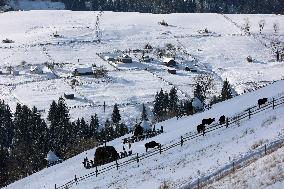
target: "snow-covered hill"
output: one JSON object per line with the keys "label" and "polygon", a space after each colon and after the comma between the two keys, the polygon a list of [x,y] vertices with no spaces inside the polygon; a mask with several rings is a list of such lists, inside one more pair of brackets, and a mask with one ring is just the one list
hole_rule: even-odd
{"label": "snow-covered hill", "polygon": [[236,172],[231,174],[224,178],[208,186],[203,188],[210,189],[216,189],[214,188],[223,189],[235,188],[242,189],[252,188],[267,189],[278,189],[283,188],[284,184],[284,159],[283,161],[284,153],[284,149],[283,147],[274,152],[260,159],[248,166]]}
{"label": "snow-covered hill", "polygon": [[[97,188],[157,188],[163,181],[167,181],[174,188],[181,186],[213,171],[221,167],[232,159],[238,158],[243,154],[254,148],[255,145],[261,141],[270,142],[279,138],[283,138],[284,125],[282,124],[284,120],[284,106],[282,105],[273,110],[269,109],[255,115],[249,120],[245,120],[228,128],[224,128],[208,133],[205,137],[201,137],[185,142],[183,146],[174,148],[157,155],[141,160],[138,164],[134,163],[116,170],[111,170],[96,177],[95,176],[85,180],[71,188],[82,188],[86,189]],[[260,97],[276,97],[284,95],[284,81],[279,81],[267,87],[235,98],[218,104],[211,109],[202,113],[176,120],[175,118],[159,124],[164,126],[166,132],[154,138],[139,142],[133,144],[131,148],[134,153],[145,153],[144,144],[148,141],[155,140],[166,146],[180,140],[180,136],[190,131],[195,132],[197,124],[201,122],[202,118],[213,117],[217,118],[221,115],[231,116],[255,104]],[[73,179],[75,175],[79,177],[94,171],[94,169],[87,170],[82,166],[82,161],[85,157],[92,158],[96,149],[92,149],[52,167],[43,170],[8,186],[7,189],[15,189],[54,188],[54,184],[61,185]],[[108,145],[113,145],[118,151],[122,151],[123,146],[121,138],[111,141]],[[106,165],[98,168],[99,170],[108,165]]]}
{"label": "snow-covered hill", "polygon": [[[178,87],[181,98],[192,96],[194,85],[194,78],[201,73],[213,73],[216,82],[214,94],[218,94],[223,80],[227,79],[238,93],[253,89],[284,77],[284,62],[276,62],[274,55],[269,47],[270,39],[279,36],[280,41],[284,33],[283,15],[232,15],[210,14],[176,14],[158,15],[152,14],[104,12],[100,18],[99,27],[102,32],[102,43],[96,43],[96,19],[99,12],[45,11],[25,11],[23,12],[9,12],[0,14],[0,25],[6,27],[0,27],[0,39],[11,39],[15,43],[0,43],[0,71],[6,72],[8,66],[12,66],[16,70],[20,71],[20,76],[0,75],[0,92],[3,98],[14,110],[16,101],[30,106],[36,106],[40,110],[47,112],[50,103],[63,95],[64,91],[73,92],[78,98],[66,101],[70,109],[71,118],[75,119],[83,116],[88,121],[91,115],[98,114],[102,122],[108,117],[115,102],[119,103],[123,114],[124,121],[130,126],[140,114],[141,104],[153,101],[155,93],[161,89],[168,90],[173,86]],[[138,49],[142,49],[148,42],[155,48],[164,48],[166,44],[171,43],[177,48],[177,56],[178,66],[176,75],[169,74],[161,59],[153,52],[148,54],[155,61],[148,63],[140,63],[141,53],[131,53],[134,64],[113,64],[102,59],[96,54]],[[104,66],[109,72],[109,79],[100,79],[85,77],[78,77],[79,86],[70,91],[70,79],[66,78],[77,67],[92,66],[94,62],[98,66]],[[57,63],[55,71],[61,78],[56,81],[52,81],[49,75],[30,74],[29,69],[31,65],[41,65],[46,62]],[[250,18],[253,36],[247,36],[234,22],[242,26],[245,17]],[[266,19],[263,36],[258,34],[258,22],[262,19]],[[276,20],[279,24],[279,30],[277,35],[273,34],[273,24]],[[108,106],[106,113],[102,113],[100,106],[105,101]],[[197,73],[189,72],[183,69],[188,66],[196,68]],[[163,19],[170,25],[165,27],[158,24]],[[246,59],[249,55],[255,60],[249,64]],[[207,34],[201,33],[206,27],[210,33]],[[38,103],[41,99],[47,99],[43,102]],[[59,37],[53,37],[56,32]],[[24,90],[29,95],[23,95]],[[266,43],[268,48],[262,44]]]}
{"label": "snow-covered hill", "polygon": [[[178,89],[178,96],[183,99],[192,97],[195,79],[201,73],[211,73],[214,78],[215,88],[212,95],[219,95],[223,80],[228,79],[237,93],[241,94],[245,91],[253,90],[276,80],[284,79],[284,63],[276,61],[275,55],[272,51],[270,43],[276,39],[283,43],[284,39],[284,20],[282,15],[232,15],[210,14],[172,14],[162,15],[134,13],[122,13],[104,12],[100,17],[98,12],[44,11],[23,11],[21,12],[9,12],[0,14],[0,40],[12,41],[12,43],[0,43],[0,96],[14,109],[17,102],[31,106],[35,106],[46,116],[50,103],[66,93],[73,93],[76,98],[72,100],[66,100],[72,120],[82,117],[88,119],[97,112],[101,123],[110,117],[114,104],[118,102],[123,121],[129,126],[141,115],[141,103],[146,103],[148,113],[155,94],[162,88],[168,91],[174,86]],[[252,146],[260,141],[269,142],[283,136],[283,119],[284,108],[281,106],[274,110],[267,110],[240,124],[227,129],[223,128],[217,131],[185,143],[182,147],[169,150],[160,155],[149,158],[139,162],[139,166],[135,164],[94,177],[82,182],[73,188],[156,188],[166,179],[173,188],[189,182],[220,167],[231,158],[236,158],[250,150]],[[283,80],[256,91],[238,96],[231,100],[214,105],[212,109],[205,112],[177,120],[173,119],[160,123],[156,127],[164,126],[165,133],[153,138],[164,145],[168,145],[178,141],[182,135],[190,131],[194,131],[203,118],[213,117],[218,118],[222,115],[231,116],[256,104],[258,98],[283,96],[284,90]],[[81,162],[86,156],[93,158],[96,149],[92,149],[52,167],[43,170],[8,186],[9,189],[50,189],[68,182],[76,175],[78,177],[94,171],[84,169]],[[176,47],[177,75],[170,74],[162,59],[157,56],[157,49],[166,49],[167,43]],[[72,77],[73,69],[90,67],[94,64],[105,67],[108,71],[108,78],[95,78],[90,76]],[[104,60],[102,55],[122,55],[123,51],[133,58],[133,64],[120,64]],[[30,71],[31,66],[43,66],[45,63],[54,65],[54,72],[35,74]],[[142,51],[148,42],[154,49],[147,54],[154,60],[150,62],[140,62]],[[145,153],[144,145],[146,141],[135,143],[132,147],[133,153]],[[251,35],[245,34],[241,28],[246,17],[251,22]],[[119,151],[123,150],[122,138],[109,142]],[[261,35],[258,31],[258,22],[265,18],[266,24]],[[279,28],[276,34],[272,27],[275,22],[279,23]],[[79,84],[71,88],[71,81],[74,77]],[[102,34],[100,43],[96,42],[98,32]],[[167,27],[157,24],[163,20],[168,23]],[[105,100],[107,105],[105,113],[101,108]],[[186,67],[194,68],[196,72],[185,71]],[[19,72],[9,75],[9,68]],[[249,55],[254,60],[249,63],[246,59]]]}

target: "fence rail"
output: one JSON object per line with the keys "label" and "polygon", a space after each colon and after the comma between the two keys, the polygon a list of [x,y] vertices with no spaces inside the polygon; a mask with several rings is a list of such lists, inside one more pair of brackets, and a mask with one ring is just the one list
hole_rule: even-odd
{"label": "fence rail", "polygon": [[226,165],[222,168],[210,174],[210,175],[199,178],[193,182],[180,188],[181,189],[198,189],[210,184],[236,171],[236,170],[241,168],[247,166],[253,162],[271,153],[284,146],[284,138],[277,140],[268,144],[266,144],[259,148],[253,151],[251,151],[246,154],[241,158],[233,161]]}
{"label": "fence rail", "polygon": [[[139,155],[138,153],[127,157],[129,158],[121,162],[115,161],[117,162],[112,162],[109,166],[99,169],[99,167],[95,167],[95,171],[85,175],[77,178],[75,174],[74,179],[60,186],[55,185],[55,189],[62,189],[69,188],[81,181],[94,176],[98,176],[111,170],[116,169],[122,168],[130,164],[139,163],[139,161],[143,160],[150,157],[161,153],[176,147],[178,146],[182,146],[184,142],[197,138],[204,135],[202,133],[198,133],[196,132],[189,132],[182,136],[181,135],[181,140],[175,143],[167,145],[160,146],[159,149],[154,149],[146,153]],[[206,128],[204,134],[212,132],[218,129],[225,127],[227,128],[236,124],[242,120],[246,119],[250,119],[254,115],[260,113],[266,110],[273,109],[283,104],[284,104],[284,96],[280,96],[282,97],[269,99],[268,102],[260,107],[256,105],[247,109],[242,112],[237,114],[233,117],[227,118],[226,123],[221,125],[219,123],[215,123],[211,125]],[[203,180],[199,180],[200,183]]]}

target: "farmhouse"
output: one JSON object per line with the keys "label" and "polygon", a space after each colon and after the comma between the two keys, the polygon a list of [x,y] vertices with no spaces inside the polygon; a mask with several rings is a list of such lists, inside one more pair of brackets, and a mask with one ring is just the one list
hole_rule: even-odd
{"label": "farmhouse", "polygon": [[68,94],[64,93],[64,97],[67,99],[74,99],[74,94]]}
{"label": "farmhouse", "polygon": [[168,66],[169,67],[176,66],[177,63],[176,62],[173,58],[165,58],[163,61],[164,65]]}
{"label": "farmhouse", "polygon": [[77,76],[88,75],[93,75],[94,71],[94,67],[76,67],[73,72],[73,76]]}
{"label": "farmhouse", "polygon": [[15,76],[19,76],[19,71],[17,70],[13,70],[12,75]]}
{"label": "farmhouse", "polygon": [[125,54],[123,55],[118,57],[117,60],[118,62],[127,63],[132,63],[132,58],[129,56]]}
{"label": "farmhouse", "polygon": [[106,55],[108,56],[104,56],[104,60],[107,61],[114,61],[116,59],[114,57],[110,56]]}
{"label": "farmhouse", "polygon": [[30,69],[30,73],[35,74],[43,74],[43,69],[39,66],[34,66],[36,67],[31,67]]}
{"label": "farmhouse", "polygon": [[56,164],[61,162],[62,160],[58,158],[60,157],[56,156],[54,152],[50,150],[48,153],[46,158],[45,158],[47,162],[48,167],[49,166],[52,166]]}

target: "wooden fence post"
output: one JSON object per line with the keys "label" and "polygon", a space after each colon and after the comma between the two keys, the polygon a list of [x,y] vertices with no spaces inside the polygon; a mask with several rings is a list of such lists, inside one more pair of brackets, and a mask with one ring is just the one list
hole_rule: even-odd
{"label": "wooden fence post", "polygon": [[96,165],[95,169],[96,167],[95,173],[96,171],[96,178],[98,176],[98,172],[97,165]]}
{"label": "wooden fence post", "polygon": [[117,171],[119,166],[117,161],[117,159],[116,161],[116,165]]}
{"label": "wooden fence post", "polygon": [[138,152],[136,157],[137,159],[137,163],[139,163],[139,157]]}
{"label": "wooden fence post", "polygon": [[161,150],[161,143],[159,146],[160,155],[162,151]]}
{"label": "wooden fence post", "polygon": [[200,179],[198,177],[198,184],[197,182],[198,189],[200,188]]}
{"label": "wooden fence post", "polygon": [[273,106],[273,110],[275,107],[275,101],[274,97],[272,102]]}
{"label": "wooden fence post", "polygon": [[55,189],[57,189],[56,183],[55,185]]}
{"label": "wooden fence post", "polygon": [[228,118],[227,116],[226,121],[226,128],[228,128],[229,123]]}
{"label": "wooden fence post", "polygon": [[182,135],[181,137],[181,146],[183,146],[183,142],[184,142]]}
{"label": "wooden fence post", "polygon": [[235,170],[235,162],[233,160],[233,173]]}
{"label": "wooden fence post", "polygon": [[76,182],[76,186],[78,182],[77,183],[77,178],[75,174],[74,181]]}
{"label": "wooden fence post", "polygon": [[249,110],[249,120],[251,117],[251,108],[249,108],[248,112]]}
{"label": "wooden fence post", "polygon": [[103,104],[104,110],[104,114],[106,109],[106,104],[104,100],[104,106]]}
{"label": "wooden fence post", "polygon": [[265,143],[265,155],[267,155],[267,148]]}

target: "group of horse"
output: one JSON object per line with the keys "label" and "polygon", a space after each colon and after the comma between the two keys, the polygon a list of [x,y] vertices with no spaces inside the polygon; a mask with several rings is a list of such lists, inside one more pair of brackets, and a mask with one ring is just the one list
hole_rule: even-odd
{"label": "group of horse", "polygon": [[[215,118],[206,118],[208,119],[203,119],[201,125],[200,123],[197,127],[197,132],[200,133],[202,132],[204,136],[205,134],[205,126],[208,125],[212,124],[215,120]],[[262,105],[266,104],[266,103],[268,100],[268,98],[261,98],[263,99],[259,99],[258,102],[258,106],[260,109]],[[219,120],[219,124],[222,125],[226,123],[226,119],[225,115],[221,115],[223,116],[220,116]]]}
{"label": "group of horse", "polygon": [[[124,149],[124,153],[119,154],[115,149],[113,146],[106,146],[102,147],[98,147],[96,151],[94,160],[89,161],[86,157],[83,163],[85,168],[90,168],[95,166],[104,164],[122,158],[133,155],[132,154],[132,150],[127,153]],[[197,126],[197,132],[200,133],[202,132],[204,136],[205,134],[205,127],[215,122],[215,118],[208,118],[202,120],[202,123]],[[147,153],[149,148],[154,148],[156,147],[161,148],[161,144],[156,142],[157,141],[150,141],[144,145]],[[258,106],[259,108],[263,105],[268,101],[268,98],[263,98],[258,100]],[[225,124],[227,119],[225,115],[223,115],[219,117],[219,124],[221,125]]]}

